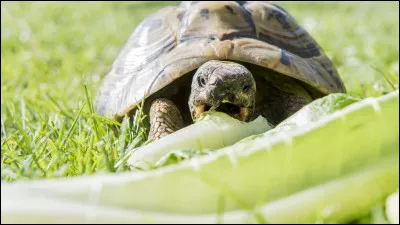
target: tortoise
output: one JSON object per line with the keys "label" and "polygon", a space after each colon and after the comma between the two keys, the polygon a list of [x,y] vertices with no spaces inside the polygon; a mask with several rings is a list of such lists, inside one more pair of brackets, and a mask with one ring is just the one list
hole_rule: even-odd
{"label": "tortoise", "polygon": [[312,101],[332,93],[345,93],[346,89],[335,67],[323,50],[303,27],[286,11],[275,3],[267,2],[247,2],[243,1],[233,2],[198,2],[192,1],[160,9],[146,18],[136,27],[114,62],[101,84],[95,103],[95,108],[98,114],[121,121],[125,115],[132,116],[139,103],[143,103],[143,112],[148,115],[150,124],[149,139],[156,140],[193,123],[204,112],[212,109],[226,113],[232,117],[246,122],[251,121],[260,115],[266,118],[272,125],[276,125]]}

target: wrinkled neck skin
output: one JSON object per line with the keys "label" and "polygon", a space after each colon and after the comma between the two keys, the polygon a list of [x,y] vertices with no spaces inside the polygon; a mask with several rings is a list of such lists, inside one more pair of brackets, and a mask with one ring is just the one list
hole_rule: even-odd
{"label": "wrinkled neck skin", "polygon": [[256,95],[256,83],[252,74],[247,68],[240,64],[232,62],[212,60],[205,63],[200,67],[197,70],[192,80],[190,97],[188,103],[192,119],[195,120],[204,112],[212,109],[226,113],[231,116],[242,121],[248,121],[251,117],[254,111]]}

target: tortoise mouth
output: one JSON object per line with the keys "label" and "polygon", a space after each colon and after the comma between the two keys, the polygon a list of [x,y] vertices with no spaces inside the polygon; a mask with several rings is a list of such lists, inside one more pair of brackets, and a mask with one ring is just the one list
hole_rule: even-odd
{"label": "tortoise mouth", "polygon": [[226,113],[232,116],[235,115],[239,115],[241,107],[238,106],[230,103],[221,103],[216,109],[217,110],[215,111],[222,112]]}
{"label": "tortoise mouth", "polygon": [[199,118],[202,113],[210,110],[213,109],[216,111],[225,113],[232,117],[242,121],[246,121],[249,114],[249,108],[243,107],[230,103],[221,103],[218,107],[214,107],[206,104],[202,105],[196,107],[195,118]]}

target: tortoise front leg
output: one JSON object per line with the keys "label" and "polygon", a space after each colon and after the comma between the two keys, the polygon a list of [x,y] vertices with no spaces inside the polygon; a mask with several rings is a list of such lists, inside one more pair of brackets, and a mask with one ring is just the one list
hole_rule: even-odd
{"label": "tortoise front leg", "polygon": [[181,113],[177,107],[173,102],[168,99],[164,98],[160,98],[153,101],[150,110],[150,126],[149,139],[156,140],[160,139],[160,138],[172,133],[184,127],[184,123],[182,118]]}

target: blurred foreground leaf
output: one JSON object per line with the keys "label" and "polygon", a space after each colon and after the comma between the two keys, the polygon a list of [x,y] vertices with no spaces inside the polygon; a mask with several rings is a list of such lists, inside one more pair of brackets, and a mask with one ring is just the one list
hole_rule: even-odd
{"label": "blurred foreground leaf", "polygon": [[364,215],[398,189],[399,175],[399,128],[399,94],[398,90],[384,96],[364,99],[321,117],[310,119],[309,123],[293,126],[280,132],[275,131],[278,127],[263,134],[248,138],[208,155],[196,157],[174,165],[166,166],[150,172],[125,173],[60,179],[1,184],[2,222],[39,222],[43,223],[56,222],[110,222],[114,223],[157,222],[190,223],[194,221],[206,223],[240,223],[244,222],[277,223],[342,223],[351,221]]}

